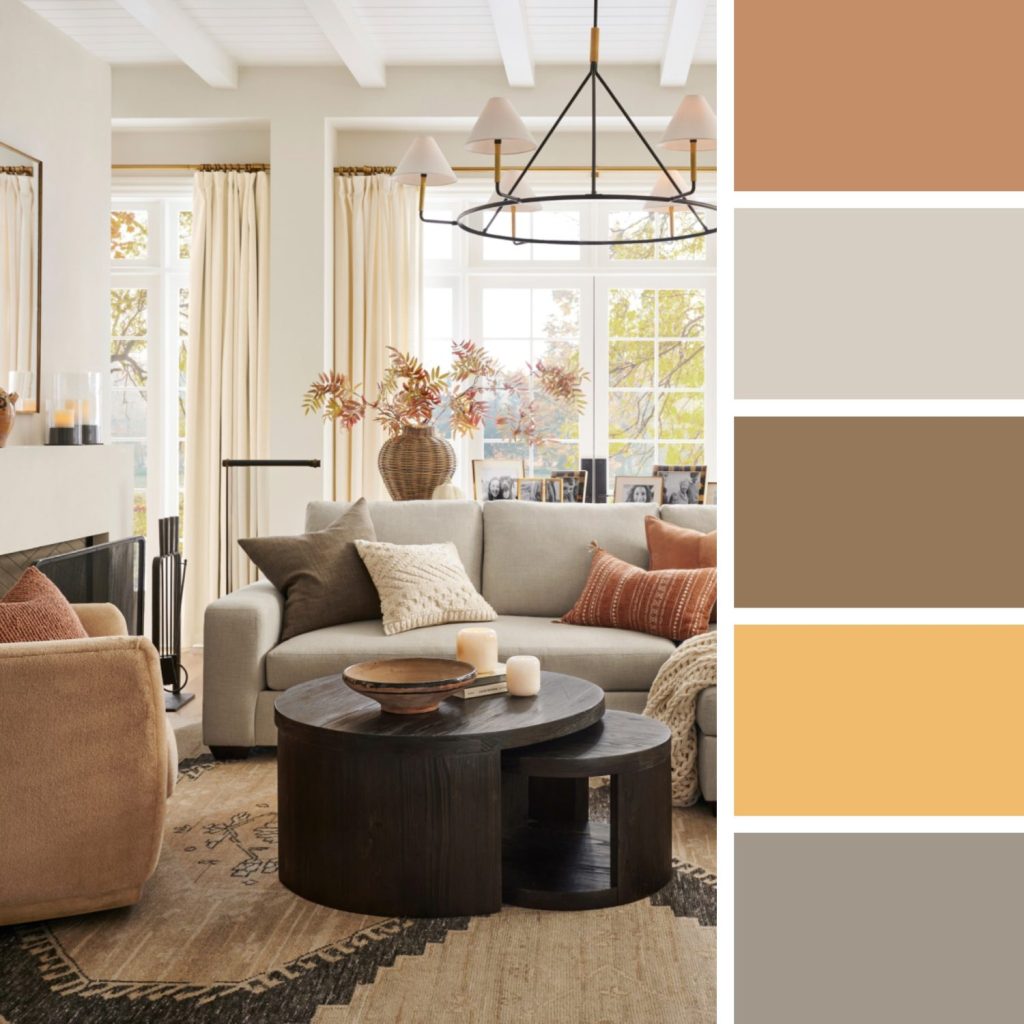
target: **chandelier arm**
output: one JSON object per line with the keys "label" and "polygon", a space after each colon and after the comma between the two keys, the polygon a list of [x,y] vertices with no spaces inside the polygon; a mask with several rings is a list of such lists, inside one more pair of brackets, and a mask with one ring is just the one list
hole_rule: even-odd
{"label": "chandelier arm", "polygon": [[670,197],[666,197],[674,200],[684,198],[694,193],[696,189],[696,182],[692,183],[692,187],[686,192],[679,191],[675,179],[669,171],[657,153],[637,126],[632,118],[601,74],[595,68],[593,72],[630,126],[634,133],[638,137],[666,177],[677,189],[677,195]]}
{"label": "chandelier arm", "polygon": [[694,208],[690,203],[685,203],[690,212],[696,219],[701,225],[702,227],[706,228],[707,225]]}
{"label": "chandelier arm", "polygon": [[[552,125],[526,163],[511,187],[508,193],[502,192],[499,184],[496,188],[497,194],[504,199],[513,202],[522,201],[513,194],[528,172],[546,144],[595,72],[591,69],[577,88]],[[490,221],[484,228],[484,234],[488,231],[500,211],[500,207],[495,212]]]}
{"label": "chandelier arm", "polygon": [[419,213],[419,220],[424,223],[451,226],[458,226],[458,221],[426,217],[421,209]]}

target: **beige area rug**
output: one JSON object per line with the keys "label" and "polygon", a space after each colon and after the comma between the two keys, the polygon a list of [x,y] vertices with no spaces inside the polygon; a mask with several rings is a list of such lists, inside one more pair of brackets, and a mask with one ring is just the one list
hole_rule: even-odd
{"label": "beige area rug", "polygon": [[[602,1024],[711,1024],[715,1019],[715,819],[704,805],[674,812],[674,845],[677,863],[673,881],[654,897],[624,907],[575,913],[541,912],[509,907],[490,917],[447,919],[380,919],[330,910],[300,899],[277,880],[276,764],[271,755],[243,762],[194,764],[183,772],[171,802],[162,859],[138,906],[52,922],[0,929],[0,1019],[10,1024],[166,1024],[495,1024]],[[594,816],[602,814],[602,794],[595,794]]]}

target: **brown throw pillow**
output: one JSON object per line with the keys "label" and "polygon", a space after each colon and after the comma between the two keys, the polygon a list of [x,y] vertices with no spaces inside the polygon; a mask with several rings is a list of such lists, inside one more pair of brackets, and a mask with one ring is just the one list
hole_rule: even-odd
{"label": "brown throw pillow", "polygon": [[680,641],[707,631],[710,611],[716,600],[717,570],[713,568],[681,569],[646,571],[621,560],[595,545],[589,576],[582,593],[574,606],[561,620],[566,623],[633,630]]}
{"label": "brown throw pillow", "polygon": [[374,584],[353,542],[357,540],[376,541],[376,536],[365,499],[360,498],[334,524],[323,530],[295,536],[240,539],[239,544],[264,574],[285,597],[281,640],[328,626],[381,618],[381,604]]}
{"label": "brown throw pillow", "polygon": [[35,567],[29,567],[0,601],[0,643],[10,643],[87,638],[88,634],[68,601],[56,586]]}
{"label": "brown throw pillow", "polygon": [[705,533],[671,524],[655,516],[648,516],[644,518],[651,570],[711,568],[717,566],[717,531]]}

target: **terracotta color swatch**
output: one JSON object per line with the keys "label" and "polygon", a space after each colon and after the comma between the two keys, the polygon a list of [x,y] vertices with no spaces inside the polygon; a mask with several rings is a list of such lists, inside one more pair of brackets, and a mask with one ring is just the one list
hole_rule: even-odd
{"label": "terracotta color swatch", "polygon": [[1015,129],[1024,82],[1021,40],[1024,35],[1024,5],[1006,0],[979,0],[968,7],[950,0],[865,0],[850,6],[811,0],[735,0],[735,183],[740,190],[1015,190],[1024,188],[1024,134]]}
{"label": "terracotta color swatch", "polygon": [[1018,957],[1024,932],[1024,888],[1020,884],[1024,836],[1011,834],[740,834],[735,841],[735,1024],[993,1024],[1020,1019],[1024,985]]}
{"label": "terracotta color swatch", "polygon": [[850,418],[747,418],[735,420],[735,600],[738,607],[1024,607],[1024,418]]}
{"label": "terracotta color swatch", "polygon": [[[1024,398],[1024,314],[1019,300],[1024,273],[1024,209],[741,209],[736,211],[736,397],[741,399],[904,398]],[[950,243],[965,247],[966,258],[950,260]]]}
{"label": "terracotta color swatch", "polygon": [[1024,715],[1024,626],[744,626],[735,628],[735,805],[737,814],[781,815],[914,815],[1024,814],[1024,747],[1019,738]]}

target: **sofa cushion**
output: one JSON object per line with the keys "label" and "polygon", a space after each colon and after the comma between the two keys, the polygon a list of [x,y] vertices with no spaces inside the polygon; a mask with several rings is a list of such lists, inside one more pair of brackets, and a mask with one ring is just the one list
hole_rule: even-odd
{"label": "sofa cushion", "polygon": [[375,585],[357,552],[354,541],[375,541],[375,534],[365,501],[360,499],[326,528],[299,535],[239,539],[238,543],[263,573],[285,597],[285,602],[281,638],[285,639],[330,625],[367,619],[381,614],[381,605]]}
{"label": "sofa cushion", "polygon": [[706,533],[667,522],[654,515],[644,518],[650,559],[651,570],[668,569],[685,569],[717,567],[717,531]]}
{"label": "sofa cushion", "polygon": [[[640,691],[647,690],[661,666],[676,648],[669,640],[629,631],[567,625],[544,618],[517,616],[500,616],[491,624],[498,634],[501,661],[515,654],[536,654],[545,670],[562,672],[590,680],[609,691]],[[353,663],[385,657],[454,657],[459,624],[439,625],[385,637],[380,619],[329,627],[282,642],[266,656],[267,686],[277,691],[311,679],[338,673]]]}
{"label": "sofa cushion", "polygon": [[560,617],[573,607],[587,580],[591,562],[591,540],[624,561],[646,569],[648,556],[644,525],[644,516],[657,514],[657,507],[649,504],[597,505],[501,502],[485,502],[483,510],[485,540],[482,593],[499,614]]}
{"label": "sofa cushion", "polygon": [[382,542],[356,541],[356,548],[371,576],[380,598],[384,633],[388,636],[428,626],[457,622],[477,622],[494,620],[496,615],[470,582],[453,543],[399,545]]}
{"label": "sofa cushion", "polygon": [[[474,501],[370,501],[368,507],[378,541],[395,544],[424,544],[453,542],[473,586],[480,592],[482,584],[481,571],[483,555],[483,518],[480,504]],[[306,531],[322,530],[339,518],[352,504],[347,502],[314,501],[308,504],[306,514]]]}
{"label": "sofa cushion", "polygon": [[717,736],[717,686],[709,686],[702,690],[698,696],[696,707],[696,724],[705,735]]}
{"label": "sofa cushion", "polygon": [[704,533],[708,533],[717,529],[717,506],[711,505],[662,505],[659,511],[663,520],[674,525],[691,529]]}

